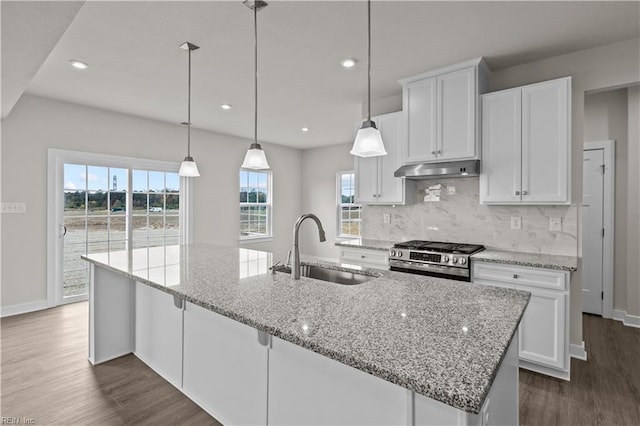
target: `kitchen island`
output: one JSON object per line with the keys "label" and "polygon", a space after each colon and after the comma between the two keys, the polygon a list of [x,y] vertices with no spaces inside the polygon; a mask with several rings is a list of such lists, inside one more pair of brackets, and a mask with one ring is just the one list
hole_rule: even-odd
{"label": "kitchen island", "polygon": [[[526,292],[388,271],[363,270],[374,279],[360,285],[348,286],[308,278],[292,281],[289,275],[268,270],[275,260],[270,252],[196,244],[94,254],[83,257],[91,263],[89,359],[94,365],[132,352],[224,424],[244,424],[516,424],[518,417],[517,328],[530,296]],[[340,270],[340,265],[325,265]]]}

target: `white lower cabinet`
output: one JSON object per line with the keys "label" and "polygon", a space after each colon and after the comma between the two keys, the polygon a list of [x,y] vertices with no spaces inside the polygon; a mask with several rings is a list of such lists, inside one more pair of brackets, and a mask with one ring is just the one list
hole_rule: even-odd
{"label": "white lower cabinet", "polygon": [[248,424],[255,425],[266,424],[267,416],[268,339],[268,335],[260,335],[256,329],[240,323],[191,303],[187,301],[184,313],[184,369],[183,392],[223,424]]}
{"label": "white lower cabinet", "polygon": [[379,269],[388,269],[389,267],[388,261],[389,259],[388,251],[360,248],[340,247],[340,259],[341,263]]}
{"label": "white lower cabinet", "polygon": [[269,357],[269,414],[268,425],[286,425],[353,424],[372,425],[407,424],[407,404],[408,390],[293,344],[274,337]]}
{"label": "white lower cabinet", "polygon": [[182,339],[183,315],[182,300],[175,301],[172,295],[144,284],[137,282],[135,289],[135,355],[173,385],[179,388],[182,386]]}
{"label": "white lower cabinet", "polygon": [[474,261],[473,268],[473,282],[476,283],[516,289],[531,292],[531,297],[519,328],[519,351],[520,367],[568,380],[570,375],[569,338],[569,272],[544,269],[494,264]]}
{"label": "white lower cabinet", "polygon": [[520,330],[519,355],[521,359],[561,369],[565,368],[565,352],[564,343],[566,339],[564,329],[565,303],[566,295],[560,292],[536,289],[531,290],[532,294],[529,304],[523,318]]}

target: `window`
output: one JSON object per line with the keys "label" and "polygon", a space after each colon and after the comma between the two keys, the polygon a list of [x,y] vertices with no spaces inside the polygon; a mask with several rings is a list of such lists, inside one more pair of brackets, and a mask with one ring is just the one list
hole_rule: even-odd
{"label": "window", "polygon": [[339,172],[337,177],[338,197],[338,236],[343,237],[360,237],[361,233],[361,228],[362,206],[355,203],[355,174],[351,171],[346,172]]}
{"label": "window", "polygon": [[177,173],[133,169],[132,217],[132,234],[133,248],[151,247],[180,244],[179,219],[180,195],[180,179]]}
{"label": "window", "polygon": [[272,200],[271,187],[271,172],[267,171],[258,171],[241,169],[239,183],[240,219],[240,240],[246,240],[264,238],[269,238],[272,236],[271,229],[271,204]]}

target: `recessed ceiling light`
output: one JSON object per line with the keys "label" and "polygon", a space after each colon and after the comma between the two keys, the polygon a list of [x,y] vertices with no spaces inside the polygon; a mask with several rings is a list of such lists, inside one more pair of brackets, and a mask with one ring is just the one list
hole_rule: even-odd
{"label": "recessed ceiling light", "polygon": [[354,67],[357,62],[357,60],[352,58],[348,58],[341,61],[341,65],[345,68],[350,68]]}
{"label": "recessed ceiling light", "polygon": [[308,132],[309,130],[309,128],[308,127],[305,127],[301,128],[301,131],[304,132]]}
{"label": "recessed ceiling light", "polygon": [[84,69],[88,68],[88,65],[84,62],[77,60],[70,60],[71,65],[75,68],[78,69],[84,70]]}
{"label": "recessed ceiling light", "polygon": [[225,110],[230,110],[232,107],[232,105],[228,104],[224,104],[220,105],[221,108]]}

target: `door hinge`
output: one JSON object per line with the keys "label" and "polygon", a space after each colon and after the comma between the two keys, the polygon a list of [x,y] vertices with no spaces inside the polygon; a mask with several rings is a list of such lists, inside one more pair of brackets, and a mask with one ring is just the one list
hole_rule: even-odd
{"label": "door hinge", "polygon": [[602,238],[606,237],[605,236],[605,230],[606,229],[602,228]]}
{"label": "door hinge", "polygon": [[605,170],[606,168],[604,164],[602,164],[601,166],[600,164],[601,171],[603,175],[605,174]]}

